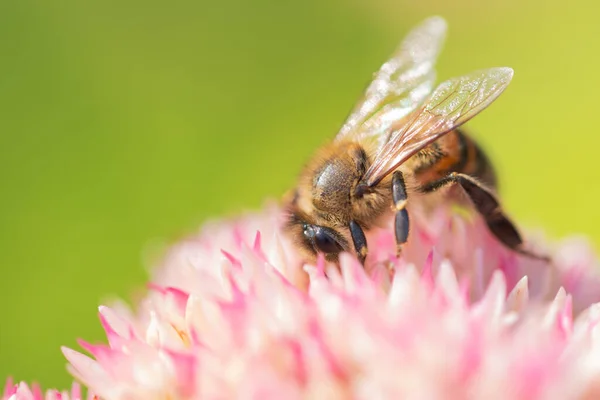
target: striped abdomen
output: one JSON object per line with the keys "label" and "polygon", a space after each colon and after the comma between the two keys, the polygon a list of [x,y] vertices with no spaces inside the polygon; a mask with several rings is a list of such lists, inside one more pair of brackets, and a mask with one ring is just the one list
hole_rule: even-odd
{"label": "striped abdomen", "polygon": [[487,156],[475,141],[459,130],[453,130],[430,145],[414,156],[414,170],[417,180],[425,187],[429,184],[448,175],[451,172],[463,173],[477,178],[490,187],[495,188],[497,183],[494,170]]}

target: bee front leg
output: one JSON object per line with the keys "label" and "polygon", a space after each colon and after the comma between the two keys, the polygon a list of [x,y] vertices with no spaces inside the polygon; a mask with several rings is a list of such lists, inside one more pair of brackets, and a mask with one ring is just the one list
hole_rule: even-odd
{"label": "bee front leg", "polygon": [[395,234],[397,249],[397,254],[400,255],[402,245],[407,242],[409,231],[409,216],[406,209],[407,201],[407,196],[405,183],[403,175],[401,171],[396,171],[393,173],[392,186],[392,195],[394,204],[395,216]]}
{"label": "bee front leg", "polygon": [[364,232],[358,223],[352,220],[349,225],[351,235],[357,256],[362,264],[364,264],[368,251],[366,238]]}

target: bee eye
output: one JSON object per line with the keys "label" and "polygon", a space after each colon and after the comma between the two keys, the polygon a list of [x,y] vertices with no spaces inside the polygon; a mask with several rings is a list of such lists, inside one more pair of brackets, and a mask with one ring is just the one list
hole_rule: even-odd
{"label": "bee eye", "polygon": [[336,239],[336,233],[332,229],[314,225],[303,224],[303,233],[314,245],[317,250],[326,253],[337,253],[342,251],[343,249],[339,242]]}
{"label": "bee eye", "polygon": [[315,244],[317,248],[321,251],[325,253],[337,253],[342,250],[341,246],[336,242],[334,238],[325,232],[321,232],[315,236]]}

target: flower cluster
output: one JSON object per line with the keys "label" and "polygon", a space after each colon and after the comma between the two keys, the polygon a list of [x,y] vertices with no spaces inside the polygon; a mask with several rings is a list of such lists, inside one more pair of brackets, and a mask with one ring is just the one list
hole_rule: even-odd
{"label": "flower cluster", "polygon": [[[102,399],[434,399],[600,399],[600,302],[600,276],[595,256],[584,239],[570,239],[553,247],[551,264],[516,255],[499,244],[478,219],[470,220],[443,207],[430,216],[412,208],[411,239],[397,258],[391,225],[368,232],[369,252],[365,268],[350,254],[343,254],[337,266],[320,260],[314,265],[303,265],[293,245],[280,233],[280,213],[276,207],[232,221],[216,221],[205,225],[201,232],[175,245],[153,272],[147,295],[133,312],[121,304],[100,307],[99,316],[107,336],[108,344],[79,343],[89,356],[64,347],[71,374]],[[19,400],[42,399],[40,390],[9,384],[3,399]],[[78,387],[70,394],[49,394],[47,399],[80,399]]]}

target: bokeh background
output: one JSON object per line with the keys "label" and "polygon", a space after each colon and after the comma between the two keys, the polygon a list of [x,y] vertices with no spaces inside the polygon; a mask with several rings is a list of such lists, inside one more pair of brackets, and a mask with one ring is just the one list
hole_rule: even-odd
{"label": "bokeh background", "polygon": [[96,315],[96,306],[108,296],[128,298],[145,283],[147,254],[196,229],[205,219],[259,208],[267,198],[275,198],[293,184],[297,172],[311,151],[333,135],[375,71],[410,27],[433,13],[443,15],[450,23],[449,37],[437,71],[442,79],[480,68],[507,65],[516,69],[514,81],[499,101],[470,123],[471,131],[490,152],[501,174],[502,191],[508,211],[524,226],[544,228],[553,239],[576,233],[587,234],[597,246],[600,242],[598,145],[598,89],[600,85],[600,7],[594,0],[523,0],[390,1],[306,0],[299,2],[268,0],[214,2],[183,0],[164,2],[151,0],[89,1],[4,0],[0,6],[0,379],[10,374],[17,379],[36,380],[47,386],[67,386],[70,382],[59,345],[76,346],[75,339],[104,340]]}

